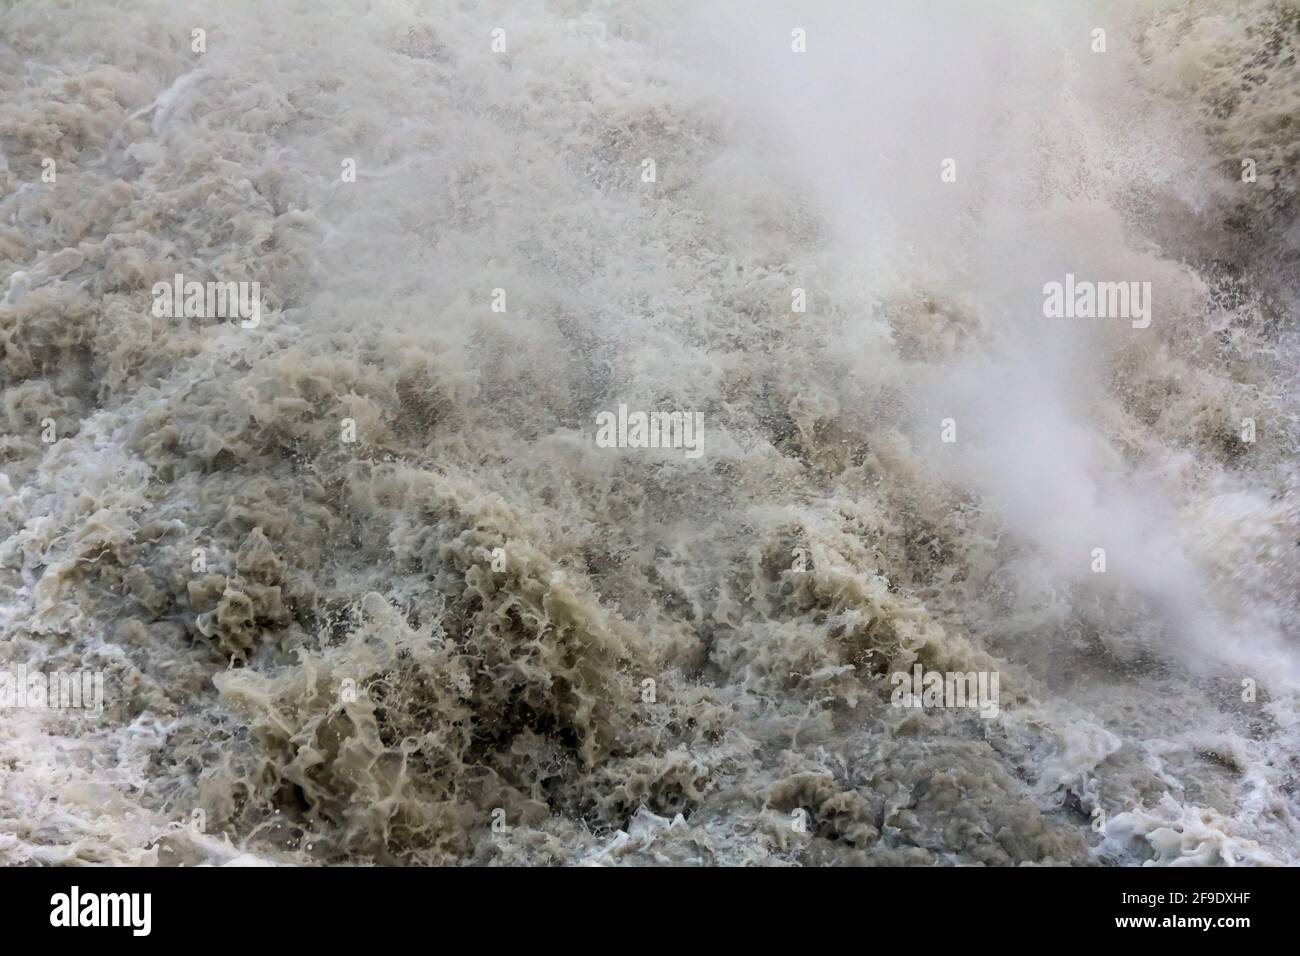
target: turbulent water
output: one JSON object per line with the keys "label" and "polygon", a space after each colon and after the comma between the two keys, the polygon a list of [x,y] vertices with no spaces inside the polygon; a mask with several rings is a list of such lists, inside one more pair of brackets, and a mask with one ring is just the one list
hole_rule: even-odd
{"label": "turbulent water", "polygon": [[[1300,161],[1300,2],[1289,0],[831,3],[551,2],[0,0],[0,668],[102,674],[103,709],[0,708],[0,863],[1057,864],[1291,864],[1300,862],[1300,550],[1297,165]],[[1150,283],[1150,319],[1046,317],[1044,285],[1066,279]],[[261,318],[159,315],[155,289],[181,273],[187,280],[260,283]],[[699,451],[607,446],[597,423],[620,408],[699,415]],[[995,673],[995,715],[963,707],[898,707],[894,674]]]}

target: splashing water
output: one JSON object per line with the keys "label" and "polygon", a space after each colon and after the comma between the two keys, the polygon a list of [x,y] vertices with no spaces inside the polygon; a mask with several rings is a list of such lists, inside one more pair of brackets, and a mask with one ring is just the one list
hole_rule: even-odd
{"label": "splashing water", "polygon": [[[1283,864],[1297,862],[1298,616],[1296,129],[1300,8],[1293,0],[848,4],[316,1],[267,19],[256,3],[17,1],[0,24],[0,371],[5,456],[0,484],[0,668],[103,673],[104,713],[0,708],[0,862],[164,863]],[[158,315],[155,289],[178,275],[202,283],[259,283],[261,321]],[[996,717],[963,707],[897,706],[896,678],[917,668],[998,676]],[[597,440],[597,415],[621,409],[698,415],[702,453]],[[1047,316],[1046,288],[1067,279],[1148,288],[1148,315]]]}

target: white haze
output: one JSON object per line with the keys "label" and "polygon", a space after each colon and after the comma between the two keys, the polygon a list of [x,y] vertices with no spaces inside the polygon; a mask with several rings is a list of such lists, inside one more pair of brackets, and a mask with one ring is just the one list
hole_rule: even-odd
{"label": "white haze", "polygon": [[[1177,483],[1183,479],[1176,451],[1134,465],[1110,440],[1096,411],[1107,390],[1104,357],[1117,337],[1145,334],[1122,319],[1044,319],[1042,285],[1071,273],[1122,281],[1161,279],[1160,320],[1173,324],[1198,291],[1198,279],[1143,248],[1149,240],[1119,216],[1126,193],[1163,190],[1183,201],[1219,189],[1177,106],[1154,108],[1130,91],[1134,51],[1103,12],[1073,3],[890,4],[856,5],[828,2],[710,6],[707,55],[736,81],[729,95],[741,121],[756,121],[789,150],[847,257],[860,256],[864,285],[884,297],[900,279],[946,289],[976,310],[989,347],[947,363],[912,383],[911,409],[930,467],[973,484],[1004,526],[1033,548],[1033,558],[1015,569],[1027,589],[1100,588],[1112,602],[1130,591],[1141,599],[1143,636],[1198,670],[1213,661],[1300,679],[1300,659],[1282,632],[1251,618],[1186,552]],[[813,55],[789,56],[790,23],[807,30]],[[927,440],[952,415],[961,437],[958,449]],[[1112,578],[1099,579],[1091,571],[1091,551],[1104,545]],[[1091,30],[1111,25],[1110,48],[1104,56],[1091,51]],[[957,159],[958,182],[938,186],[940,162]]]}

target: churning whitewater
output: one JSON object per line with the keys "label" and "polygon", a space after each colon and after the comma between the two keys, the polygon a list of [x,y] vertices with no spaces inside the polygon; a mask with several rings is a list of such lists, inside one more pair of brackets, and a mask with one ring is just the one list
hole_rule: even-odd
{"label": "churning whitewater", "polygon": [[1300,1],[1246,0],[694,3],[683,0],[225,0],[0,0],[0,864],[231,864],[1271,865],[1300,863],[1300,584],[1297,165],[1300,161]]}

